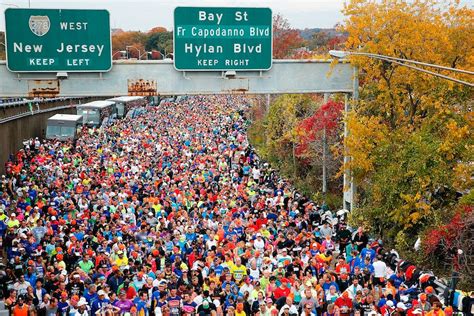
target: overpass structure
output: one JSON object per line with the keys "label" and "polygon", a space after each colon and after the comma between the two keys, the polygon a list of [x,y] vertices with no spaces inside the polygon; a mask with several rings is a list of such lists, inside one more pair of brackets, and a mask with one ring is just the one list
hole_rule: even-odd
{"label": "overpass structure", "polygon": [[114,62],[112,70],[108,72],[86,73],[82,72],[68,73],[61,72],[19,73],[11,72],[7,69],[5,61],[0,61],[0,97],[52,97],[138,95],[144,96],[165,95],[222,94],[236,93],[263,94],[298,93],[354,93],[354,69],[349,63],[341,62],[335,65],[331,65],[331,60],[274,60],[272,69],[265,71],[205,71],[195,72],[177,71],[173,65],[173,61],[163,60],[119,60]]}

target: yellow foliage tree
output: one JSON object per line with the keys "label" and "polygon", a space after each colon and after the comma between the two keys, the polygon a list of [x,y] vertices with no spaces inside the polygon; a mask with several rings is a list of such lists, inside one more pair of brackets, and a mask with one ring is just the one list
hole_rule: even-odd
{"label": "yellow foliage tree", "polygon": [[[350,133],[346,143],[347,154],[353,158],[347,167],[351,168],[359,188],[358,208],[353,216],[369,224],[373,231],[389,241],[395,243],[408,253],[407,244],[412,246],[419,233],[428,227],[444,221],[455,207],[459,194],[466,194],[472,187],[473,162],[474,155],[472,103],[473,92],[471,88],[394,64],[359,56],[353,56],[350,61],[360,69],[360,101],[354,105],[354,111],[346,117]],[[348,34],[346,49],[420,61],[473,71],[474,66],[474,10],[460,5],[459,1],[413,0],[351,0],[343,9],[346,19],[342,27]],[[443,74],[454,76],[465,81],[471,81],[473,76],[436,70]]]}

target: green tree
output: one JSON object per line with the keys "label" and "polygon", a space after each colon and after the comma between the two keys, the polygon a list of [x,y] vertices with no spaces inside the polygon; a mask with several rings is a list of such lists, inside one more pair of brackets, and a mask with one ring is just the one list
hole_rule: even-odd
{"label": "green tree", "polygon": [[[352,215],[352,220],[358,224],[364,223],[377,234],[401,251],[404,256],[413,257],[413,244],[424,230],[440,225],[453,216],[458,203],[458,195],[468,192],[472,187],[474,147],[474,121],[471,111],[473,90],[466,87],[397,65],[362,57],[351,57],[352,62],[359,67],[361,75],[360,103],[354,104],[355,111],[346,118],[351,133],[346,142],[347,154],[353,158],[347,167],[351,168],[358,187],[358,208]],[[417,60],[447,66],[473,70],[474,64],[474,48],[471,35],[474,31],[474,10],[459,5],[457,1],[449,2],[430,0],[405,0],[389,1],[353,0],[343,8],[346,19],[342,29],[348,33],[346,49]],[[465,75],[455,75],[469,82]]]}
{"label": "green tree", "polygon": [[145,47],[147,51],[155,50],[159,51],[164,55],[173,52],[173,33],[169,31],[163,31],[161,32],[155,32],[149,35],[149,36],[146,42]]}

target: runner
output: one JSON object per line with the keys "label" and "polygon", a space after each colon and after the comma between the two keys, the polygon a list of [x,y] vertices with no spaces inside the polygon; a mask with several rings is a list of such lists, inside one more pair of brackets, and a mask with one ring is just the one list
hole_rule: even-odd
{"label": "runner", "polygon": [[168,102],[158,108],[148,107],[145,114],[134,119],[126,118],[105,129],[84,129],[74,147],[69,143],[36,140],[17,155],[11,166],[12,172],[0,182],[0,230],[8,266],[0,277],[5,306],[15,315],[23,315],[32,309],[43,315],[92,315],[110,313],[133,315],[311,315],[389,314],[394,306],[399,314],[405,313],[402,297],[408,297],[407,303],[415,299],[421,311],[441,316],[442,307],[431,283],[415,283],[413,288],[404,288],[410,267],[400,267],[394,272],[385,260],[380,244],[372,241],[362,227],[353,234],[343,220],[345,212],[336,214],[297,194],[291,185],[256,155],[246,136],[247,121],[243,114],[248,107],[246,98],[226,96],[195,96],[179,102]]}

